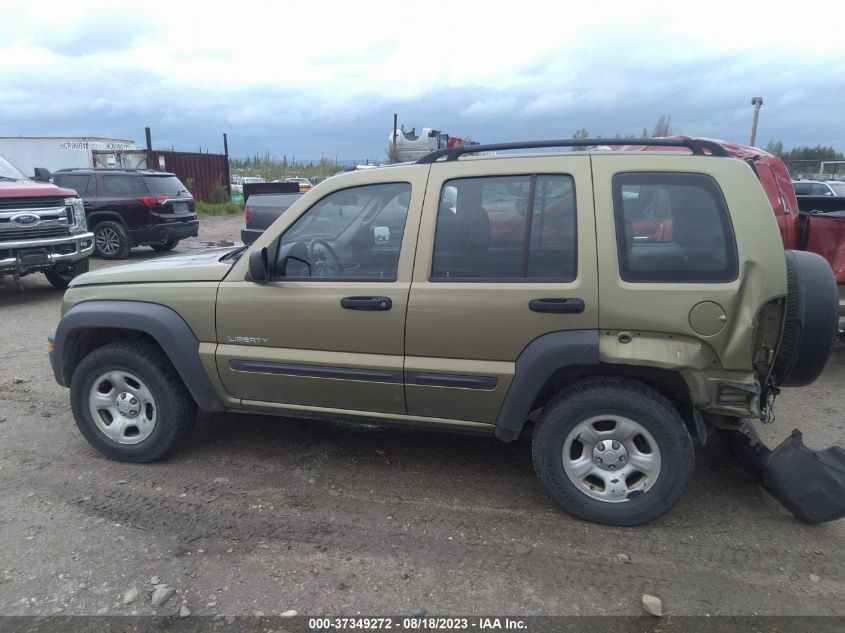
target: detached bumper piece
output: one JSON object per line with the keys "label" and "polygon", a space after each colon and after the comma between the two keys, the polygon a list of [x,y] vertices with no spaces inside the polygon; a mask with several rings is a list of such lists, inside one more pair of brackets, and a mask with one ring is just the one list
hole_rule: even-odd
{"label": "detached bumper piece", "polygon": [[845,517],[845,450],[837,445],[817,452],[804,445],[801,431],[796,430],[772,451],[766,448],[749,422],[745,421],[740,432],[733,432],[731,441],[748,443],[735,452],[742,459],[749,459],[759,471],[761,485],[776,499],[801,520],[811,523],[821,523]]}

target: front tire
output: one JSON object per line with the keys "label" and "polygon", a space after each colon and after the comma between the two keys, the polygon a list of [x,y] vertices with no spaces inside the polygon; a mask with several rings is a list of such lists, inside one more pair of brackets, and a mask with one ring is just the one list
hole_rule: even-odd
{"label": "front tire", "polygon": [[580,382],[565,389],[544,408],[533,434],[532,451],[536,473],[547,493],[564,510],[583,519],[610,525],[627,526],[645,523],[666,513],[680,498],[693,472],[694,453],[691,438],[679,413],[669,401],[653,388],[637,381],[621,378],[603,378]]}
{"label": "front tire", "polygon": [[91,445],[108,458],[126,462],[150,462],[160,459],[176,447],[189,431],[196,416],[196,404],[175,369],[160,348],[142,341],[125,341],[105,345],[88,354],[79,364],[73,374],[70,387],[71,403],[75,421],[81,433]]}
{"label": "front tire", "polygon": [[95,253],[98,257],[109,260],[116,260],[126,258],[130,252],[131,246],[127,231],[122,224],[112,221],[104,221],[97,224],[93,230],[95,237]]}
{"label": "front tire", "polygon": [[78,276],[89,271],[89,259],[86,257],[73,263],[62,269],[53,269],[44,271],[45,276],[50,284],[56,289],[61,290],[66,290],[73,279]]}

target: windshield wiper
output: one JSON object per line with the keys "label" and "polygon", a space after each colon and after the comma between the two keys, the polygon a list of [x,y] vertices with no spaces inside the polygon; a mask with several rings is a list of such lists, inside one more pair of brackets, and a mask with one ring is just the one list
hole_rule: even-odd
{"label": "windshield wiper", "polygon": [[17,182],[21,180],[20,178],[5,176],[0,175],[0,180]]}
{"label": "windshield wiper", "polygon": [[236,259],[250,246],[245,244],[241,246],[234,249],[220,258],[220,261],[225,261],[231,259]]}

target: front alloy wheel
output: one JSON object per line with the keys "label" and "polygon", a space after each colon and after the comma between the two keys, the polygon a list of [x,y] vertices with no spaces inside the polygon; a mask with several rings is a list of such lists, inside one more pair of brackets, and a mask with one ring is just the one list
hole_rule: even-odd
{"label": "front alloy wheel", "polygon": [[89,407],[92,418],[101,432],[112,440],[120,444],[136,444],[148,438],[155,428],[157,417],[157,405],[150,390],[139,377],[127,371],[115,370],[104,373],[95,379],[89,393]]}
{"label": "front alloy wheel", "polygon": [[70,386],[71,403],[75,421],[80,431],[92,446],[109,458],[129,462],[150,462],[161,458],[175,448],[188,433],[196,415],[196,404],[169,359],[160,347],[141,340],[127,340],[107,344],[92,351],[86,355],[74,370]]}

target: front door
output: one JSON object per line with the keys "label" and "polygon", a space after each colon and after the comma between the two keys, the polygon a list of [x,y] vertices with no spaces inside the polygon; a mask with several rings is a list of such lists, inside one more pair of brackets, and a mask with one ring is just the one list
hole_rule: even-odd
{"label": "front door", "polygon": [[417,227],[427,169],[398,169],[374,175],[375,184],[331,190],[300,214],[295,218],[285,216],[267,231],[283,225],[280,236],[271,243],[273,280],[260,283],[230,277],[220,285],[217,304],[217,367],[228,394],[253,404],[272,403],[291,405],[291,409],[347,410],[402,414],[406,412],[403,384],[404,327]]}
{"label": "front door", "polygon": [[407,320],[405,377],[408,414],[494,424],[511,382],[519,354],[536,338],[548,333],[570,330],[595,330],[598,326],[598,292],[595,231],[589,154],[548,158],[520,157],[432,164],[426,196]]}

